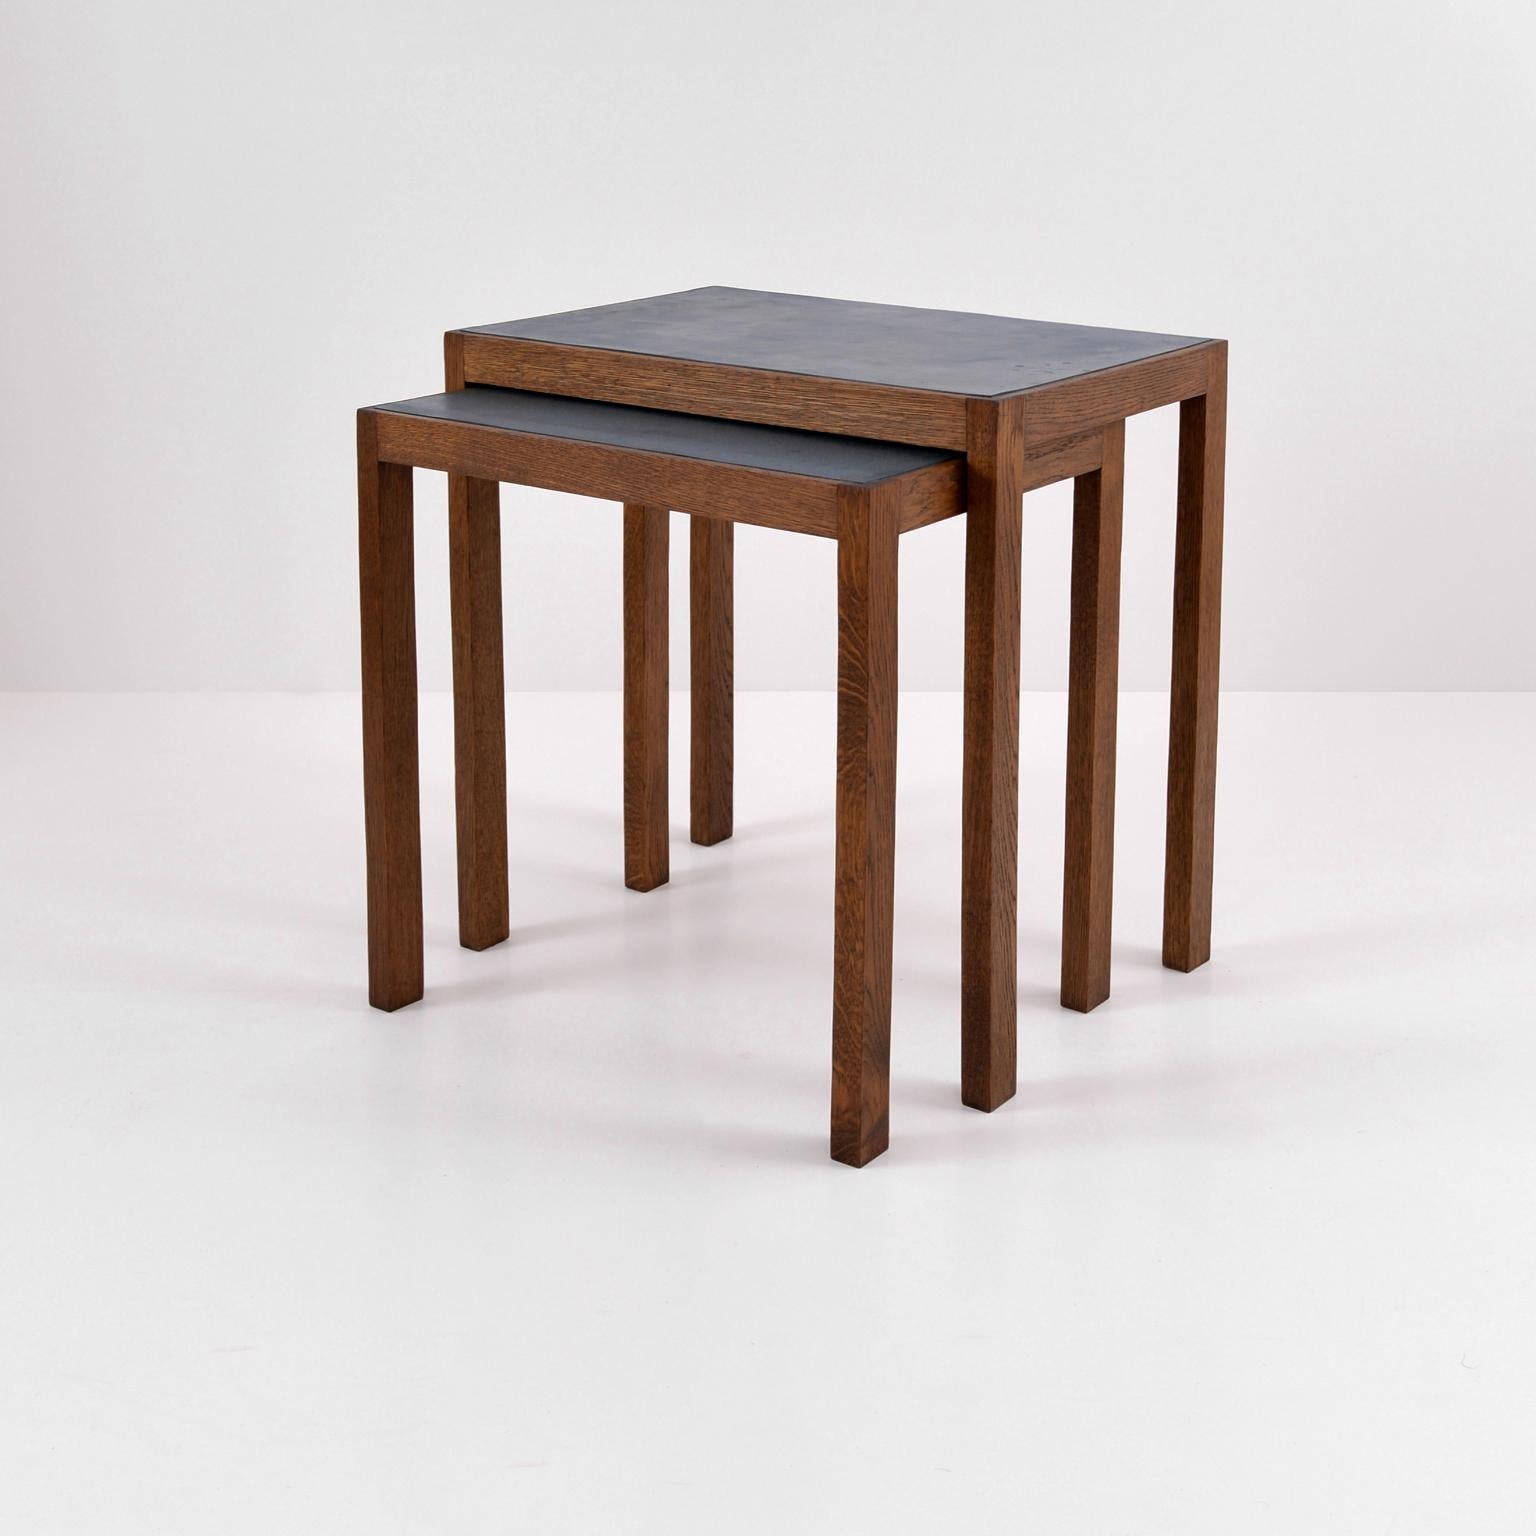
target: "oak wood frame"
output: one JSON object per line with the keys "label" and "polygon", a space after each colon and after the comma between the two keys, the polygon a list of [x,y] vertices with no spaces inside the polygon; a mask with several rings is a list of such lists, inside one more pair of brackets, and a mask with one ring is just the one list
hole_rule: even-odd
{"label": "oak wood frame", "polygon": [[412,475],[408,468],[379,461],[375,420],[363,412],[358,420],[359,544],[363,745],[368,929],[369,1002],[390,1012],[423,996],[422,912],[417,719]]}
{"label": "oak wood frame", "polygon": [[899,496],[889,482],[875,487],[846,488],[839,492],[836,837],[831,1156],[838,1161],[861,1167],[887,1148],[894,876],[897,688],[897,557],[900,526]]}
{"label": "oak wood frame", "polygon": [[[497,481],[450,473],[448,483],[456,815],[460,944],[479,951],[507,940],[510,930],[507,860],[507,821],[499,489]],[[455,392],[464,388],[462,346],[451,332],[445,339],[445,388]]]}
{"label": "oak wood frame", "polygon": [[[837,481],[425,417],[376,411],[380,461],[638,504],[833,538],[837,537]],[[903,475],[903,528],[922,526],[963,511],[964,462],[957,457]]]}
{"label": "oak wood frame", "polygon": [[[506,784],[500,654],[499,536],[491,531],[499,479],[623,501],[625,670],[624,801],[625,882],[649,891],[667,880],[667,559],[669,507],[694,514],[694,647],[705,711],[703,784],[696,784],[693,831],[730,835],[730,520],[745,520],[836,538],[838,547],[839,681],[831,1147],[834,1159],[862,1167],[887,1146],[896,750],[897,552],[900,531],[960,513],[965,502],[964,461],[958,457],[871,484],[851,484],[367,409],[358,414],[360,568],[371,1003],[392,1010],[423,996],[411,476],[415,466],[445,471],[460,488],[451,497],[458,802],[461,932],[492,939],[507,905],[504,813],[489,839],[488,783]],[[449,380],[464,382],[449,351]]]}
{"label": "oak wood frame", "polygon": [[1227,386],[1227,348],[1221,342],[1211,357],[1204,393],[1181,403],[1175,567],[1164,916],[1163,965],[1190,972],[1210,959],[1211,937]]}
{"label": "oak wood frame", "polygon": [[1061,994],[1062,1006],[1086,1013],[1109,997],[1112,904],[1121,547],[1125,425],[1121,421],[1103,429],[1100,468],[1075,478],[1072,541],[1069,682]]}
{"label": "oak wood frame", "polygon": [[690,519],[690,710],[691,714],[690,835],[692,842],[710,847],[730,837],[733,830],[734,698],[734,621],[733,616],[734,524],[696,515]]}
{"label": "oak wood frame", "polygon": [[645,892],[656,888],[669,880],[668,768],[669,672],[668,572],[669,514],[667,508],[626,503],[623,512],[623,706],[624,710],[623,757],[624,882],[629,889]]}
{"label": "oak wood frame", "polygon": [[[962,1099],[990,1111],[1015,1089],[1019,585],[1022,494],[1057,479],[1095,475],[1102,462],[1106,433],[1135,413],[1180,404],[1180,453],[1166,844],[1163,963],[1187,971],[1209,959],[1213,863],[1227,343],[1215,340],[989,399],[460,331],[465,379],[473,382],[965,450],[971,526],[967,529],[962,911]],[[1107,991],[1113,803],[1113,713],[1104,702],[1112,674],[1103,631],[1076,639],[1089,621],[1073,621],[1082,677],[1073,691],[1079,728],[1069,770],[1068,811],[1071,846],[1064,881],[1063,1004],[1089,1008]],[[1097,546],[1080,588],[1102,623],[1110,621],[1108,550]],[[938,519],[905,513],[902,531]],[[1104,483],[1084,495],[1106,496]]]}
{"label": "oak wood frame", "polygon": [[1225,358],[1225,341],[1202,341],[1165,353],[1005,395],[980,397],[558,344],[470,331],[456,331],[466,383],[491,385],[959,450],[967,448],[973,407],[1028,401],[1021,450],[1034,450],[1148,410],[1204,395],[1213,357]]}

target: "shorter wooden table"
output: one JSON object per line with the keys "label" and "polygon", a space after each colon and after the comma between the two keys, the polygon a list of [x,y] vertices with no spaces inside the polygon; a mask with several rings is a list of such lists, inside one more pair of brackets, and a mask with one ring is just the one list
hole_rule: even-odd
{"label": "shorter wooden table", "polygon": [[[728,531],[736,520],[835,539],[837,545],[838,691],[831,1150],[837,1160],[860,1167],[887,1146],[897,703],[897,559],[899,535],[964,509],[964,461],[957,453],[477,386],[363,410],[357,416],[370,1002],[390,1010],[421,999],[424,985],[414,620],[412,466],[445,471],[456,478],[450,505],[461,942],[478,950],[508,937],[498,481],[524,484],[624,502],[624,840],[626,885],[649,891],[668,879],[668,509],[691,513]],[[716,792],[705,761],[705,797]]]}

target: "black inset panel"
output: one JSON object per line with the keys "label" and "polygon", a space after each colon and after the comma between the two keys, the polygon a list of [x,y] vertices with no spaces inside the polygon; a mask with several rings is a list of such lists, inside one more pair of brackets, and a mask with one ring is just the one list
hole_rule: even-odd
{"label": "black inset panel", "polygon": [[572,398],[475,385],[460,391],[383,404],[376,410],[659,453],[852,484],[870,484],[960,456],[943,450],[782,428]]}
{"label": "black inset panel", "polygon": [[480,333],[608,350],[981,397],[1007,394],[1196,345],[1206,339],[719,287],[705,288],[471,329]]}

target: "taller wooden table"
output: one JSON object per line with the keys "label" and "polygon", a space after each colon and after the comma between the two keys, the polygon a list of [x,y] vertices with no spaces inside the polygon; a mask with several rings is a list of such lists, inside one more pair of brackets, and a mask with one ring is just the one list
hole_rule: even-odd
{"label": "taller wooden table", "polygon": [[[1086,1011],[1108,996],[1123,435],[1128,415],[1181,403],[1162,963],[1187,972],[1210,958],[1227,348],[1223,341],[717,287],[450,332],[446,335],[447,388],[485,384],[961,450],[967,454],[962,902],[962,1100],[991,1111],[1016,1090],[1016,912],[1021,523],[1024,492],[1070,476],[1075,482],[1062,1002]],[[489,803],[501,778],[500,659],[475,665],[486,638],[476,625],[476,589],[498,579],[499,531],[469,482],[455,476],[450,491],[460,795],[461,902],[505,882],[504,810]],[[695,841],[729,835],[730,526],[693,519]],[[724,710],[726,737],[708,729]]]}

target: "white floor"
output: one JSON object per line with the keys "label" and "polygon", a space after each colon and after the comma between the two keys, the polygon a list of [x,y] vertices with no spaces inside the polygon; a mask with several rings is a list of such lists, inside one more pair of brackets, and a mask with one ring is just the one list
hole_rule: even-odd
{"label": "white floor", "polygon": [[648,897],[621,888],[617,699],[542,695],[511,700],[513,943],[480,956],[456,948],[448,701],[423,703],[428,998],[391,1017],[365,1007],[357,701],[344,697],[0,699],[0,1532],[31,1533],[657,1532],[1524,1533],[1536,1528],[1536,696],[1229,696],[1223,705],[1216,960],[1189,978],[1158,967],[1164,699],[1123,700],[1115,996],[1086,1019],[1056,1006],[1063,702],[1026,696],[1018,1098],[989,1118],[958,1104],[958,699],[903,698],[891,1151],[858,1173],[827,1160],[833,700],[751,695],[739,700],[737,838],[711,851],[686,842],[686,700],[673,701],[673,883]]}

